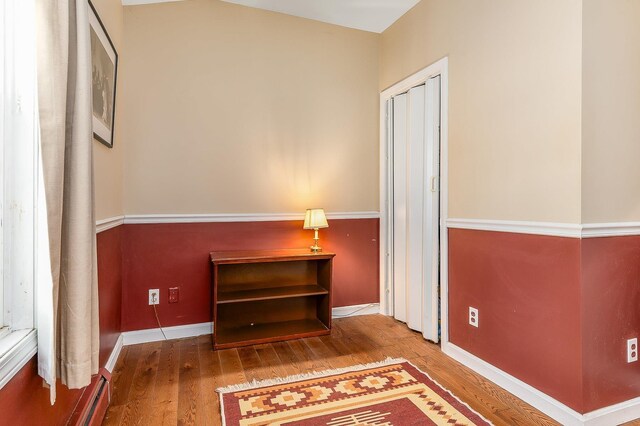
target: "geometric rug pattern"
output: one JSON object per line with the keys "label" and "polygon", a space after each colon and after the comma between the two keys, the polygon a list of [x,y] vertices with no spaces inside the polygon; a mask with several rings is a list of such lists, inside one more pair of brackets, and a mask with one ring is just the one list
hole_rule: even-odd
{"label": "geometric rug pattern", "polygon": [[227,387],[219,389],[223,422],[225,426],[291,425],[312,426],[362,426],[366,425],[385,426],[442,425],[451,426],[474,425],[491,425],[488,421],[424,373],[403,359],[390,359],[383,362],[341,369]]}

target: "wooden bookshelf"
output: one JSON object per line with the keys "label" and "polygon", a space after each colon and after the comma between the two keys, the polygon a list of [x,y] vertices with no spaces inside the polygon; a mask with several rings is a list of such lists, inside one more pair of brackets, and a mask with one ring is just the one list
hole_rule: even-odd
{"label": "wooden bookshelf", "polygon": [[331,327],[331,284],[333,253],[313,253],[306,249],[286,250],[215,252],[210,253],[212,270],[214,335],[213,346],[217,349],[329,334]]}

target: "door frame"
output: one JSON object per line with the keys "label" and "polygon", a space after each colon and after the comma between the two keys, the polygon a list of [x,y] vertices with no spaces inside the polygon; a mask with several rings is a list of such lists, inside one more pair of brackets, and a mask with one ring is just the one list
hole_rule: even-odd
{"label": "door frame", "polygon": [[440,237],[440,295],[441,341],[444,345],[448,340],[448,238],[446,225],[448,217],[448,57],[445,57],[382,91],[380,95],[380,314],[393,316],[393,305],[392,300],[393,292],[392,249],[393,233],[391,213],[392,209],[391,204],[393,192],[392,179],[392,159],[391,130],[388,124],[390,117],[387,110],[387,101],[394,96],[401,94],[418,85],[425,83],[429,78],[441,75],[440,134],[440,215],[439,223]]}

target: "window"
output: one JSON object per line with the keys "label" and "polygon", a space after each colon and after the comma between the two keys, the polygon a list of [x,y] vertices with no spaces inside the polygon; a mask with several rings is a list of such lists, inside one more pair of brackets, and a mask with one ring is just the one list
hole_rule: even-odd
{"label": "window", "polygon": [[37,181],[39,162],[38,154],[37,97],[35,49],[34,0],[4,0],[0,5],[0,321],[0,387],[7,383],[14,374],[35,354],[37,345],[34,327],[35,323],[34,301],[37,264],[36,249],[36,227],[38,199]]}

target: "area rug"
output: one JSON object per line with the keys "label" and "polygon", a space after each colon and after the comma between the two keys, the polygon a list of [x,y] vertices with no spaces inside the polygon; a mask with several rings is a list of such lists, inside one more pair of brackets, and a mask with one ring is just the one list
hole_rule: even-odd
{"label": "area rug", "polygon": [[492,424],[405,359],[388,359],[381,362],[335,370],[230,386],[219,389],[223,422],[225,426],[289,425],[362,426],[366,425],[387,426],[436,425],[488,425]]}

